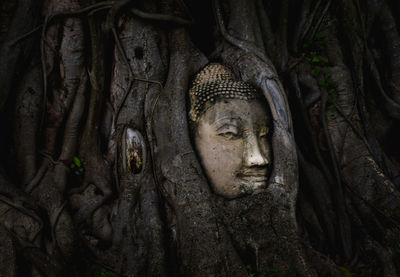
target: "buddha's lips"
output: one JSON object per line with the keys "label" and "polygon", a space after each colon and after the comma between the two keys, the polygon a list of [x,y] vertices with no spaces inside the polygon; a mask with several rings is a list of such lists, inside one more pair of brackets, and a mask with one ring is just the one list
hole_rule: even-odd
{"label": "buddha's lips", "polygon": [[243,170],[239,172],[238,172],[236,176],[241,179],[259,181],[265,181],[267,178],[267,173],[268,173],[267,169],[266,169],[262,168],[264,169],[252,170]]}
{"label": "buddha's lips", "polygon": [[248,189],[253,189],[260,188],[266,185],[267,179],[268,179],[265,171],[260,171],[262,172],[255,172],[251,175],[242,175],[244,174],[237,175],[237,179],[240,185],[245,187]]}
{"label": "buddha's lips", "polygon": [[267,178],[264,174],[264,176],[245,176],[239,177],[241,180],[251,182],[264,182],[268,179]]}

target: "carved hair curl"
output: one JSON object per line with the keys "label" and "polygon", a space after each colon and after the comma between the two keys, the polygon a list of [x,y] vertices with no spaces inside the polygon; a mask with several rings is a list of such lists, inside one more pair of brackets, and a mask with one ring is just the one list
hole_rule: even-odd
{"label": "carved hair curl", "polygon": [[249,100],[257,98],[257,90],[249,84],[241,81],[235,81],[232,71],[221,64],[211,63],[202,69],[195,77],[189,90],[190,98],[190,109],[189,114],[190,118],[193,122],[197,122],[201,114],[204,112],[207,102],[215,102],[216,100],[221,98],[226,99],[238,99]]}

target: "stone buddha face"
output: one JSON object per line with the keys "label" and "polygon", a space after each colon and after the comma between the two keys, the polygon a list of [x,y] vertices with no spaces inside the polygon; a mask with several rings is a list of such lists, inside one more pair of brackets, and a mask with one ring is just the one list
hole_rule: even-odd
{"label": "stone buddha face", "polygon": [[251,193],[266,186],[271,162],[271,155],[269,139],[270,123],[267,107],[258,98],[241,97],[241,92],[230,94],[228,87],[228,98],[221,92],[213,93],[212,101],[205,101],[201,112],[199,112],[193,129],[194,143],[206,174],[215,193],[226,198],[231,199]]}
{"label": "stone buddha face", "polygon": [[271,159],[271,153],[268,138],[269,128],[267,124],[268,120],[268,116],[263,106],[256,100],[246,101],[248,100],[230,99],[228,100],[220,100],[210,107],[199,119],[194,139],[196,148],[199,154],[203,166],[215,193],[230,199],[246,194],[249,194],[258,189],[265,187],[267,181],[269,166]]}

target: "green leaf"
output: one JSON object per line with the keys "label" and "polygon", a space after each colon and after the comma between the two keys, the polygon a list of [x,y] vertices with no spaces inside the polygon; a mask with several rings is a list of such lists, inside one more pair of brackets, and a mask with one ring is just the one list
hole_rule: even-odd
{"label": "green leaf", "polygon": [[325,77],[325,81],[328,86],[334,85],[332,84],[334,83],[331,77],[330,76],[326,76],[328,77]]}
{"label": "green leaf", "polygon": [[316,35],[315,33],[315,39],[320,40],[318,39],[322,39],[326,36],[325,35],[321,33],[317,33]]}
{"label": "green leaf", "polygon": [[339,269],[343,272],[346,277],[351,277],[352,275],[352,274],[346,267],[340,266]]}
{"label": "green leaf", "polygon": [[75,164],[73,163],[72,164],[71,162],[70,167],[72,170],[75,166]]}
{"label": "green leaf", "polygon": [[317,68],[316,66],[313,72],[313,74],[316,78],[317,77],[319,76],[321,72],[321,68],[317,66]]}
{"label": "green leaf", "polygon": [[103,268],[100,273],[100,276],[103,277],[112,277],[112,272],[108,270]]}
{"label": "green leaf", "polygon": [[328,63],[328,59],[327,58],[323,56],[319,56],[320,61],[323,63]]}
{"label": "green leaf", "polygon": [[81,166],[79,169],[79,172],[83,173],[84,170]]}
{"label": "green leaf", "polygon": [[334,84],[334,82],[330,76],[325,76],[324,81],[321,81],[319,84],[321,87],[328,88],[332,87]]}
{"label": "green leaf", "polygon": [[329,66],[323,66],[322,68],[324,72],[326,72],[330,70],[332,68]]}
{"label": "green leaf", "polygon": [[312,62],[315,63],[319,63],[320,61],[319,57],[318,56],[314,56],[312,59]]}
{"label": "green leaf", "polygon": [[267,272],[267,276],[270,277],[277,277],[279,273],[276,269],[269,269]]}
{"label": "green leaf", "polygon": [[321,87],[327,88],[328,86],[328,84],[324,81],[320,81],[319,84]]}
{"label": "green leaf", "polygon": [[309,40],[303,44],[303,49],[305,49],[305,50],[309,48],[312,44],[312,42],[313,41]]}
{"label": "green leaf", "polygon": [[73,160],[76,165],[76,166],[81,167],[81,162],[79,158],[75,156],[74,155]]}
{"label": "green leaf", "polygon": [[332,104],[327,107],[330,111],[335,111],[336,110],[336,106],[333,104]]}
{"label": "green leaf", "polygon": [[392,247],[392,252],[395,254],[400,255],[400,242],[396,243],[394,247]]}
{"label": "green leaf", "polygon": [[333,89],[331,89],[327,92],[332,95],[336,94],[336,90],[332,88]]}

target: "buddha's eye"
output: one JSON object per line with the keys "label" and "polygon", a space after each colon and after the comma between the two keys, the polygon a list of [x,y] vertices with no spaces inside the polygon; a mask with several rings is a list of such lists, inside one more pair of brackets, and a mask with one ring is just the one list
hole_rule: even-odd
{"label": "buddha's eye", "polygon": [[240,133],[239,129],[235,126],[231,125],[224,125],[217,129],[218,133],[218,136],[221,136],[227,139],[232,140],[236,139],[240,137]]}
{"label": "buddha's eye", "polygon": [[240,137],[236,134],[232,132],[223,132],[225,133],[221,133],[218,135],[226,138],[230,140],[233,140],[238,138]]}

